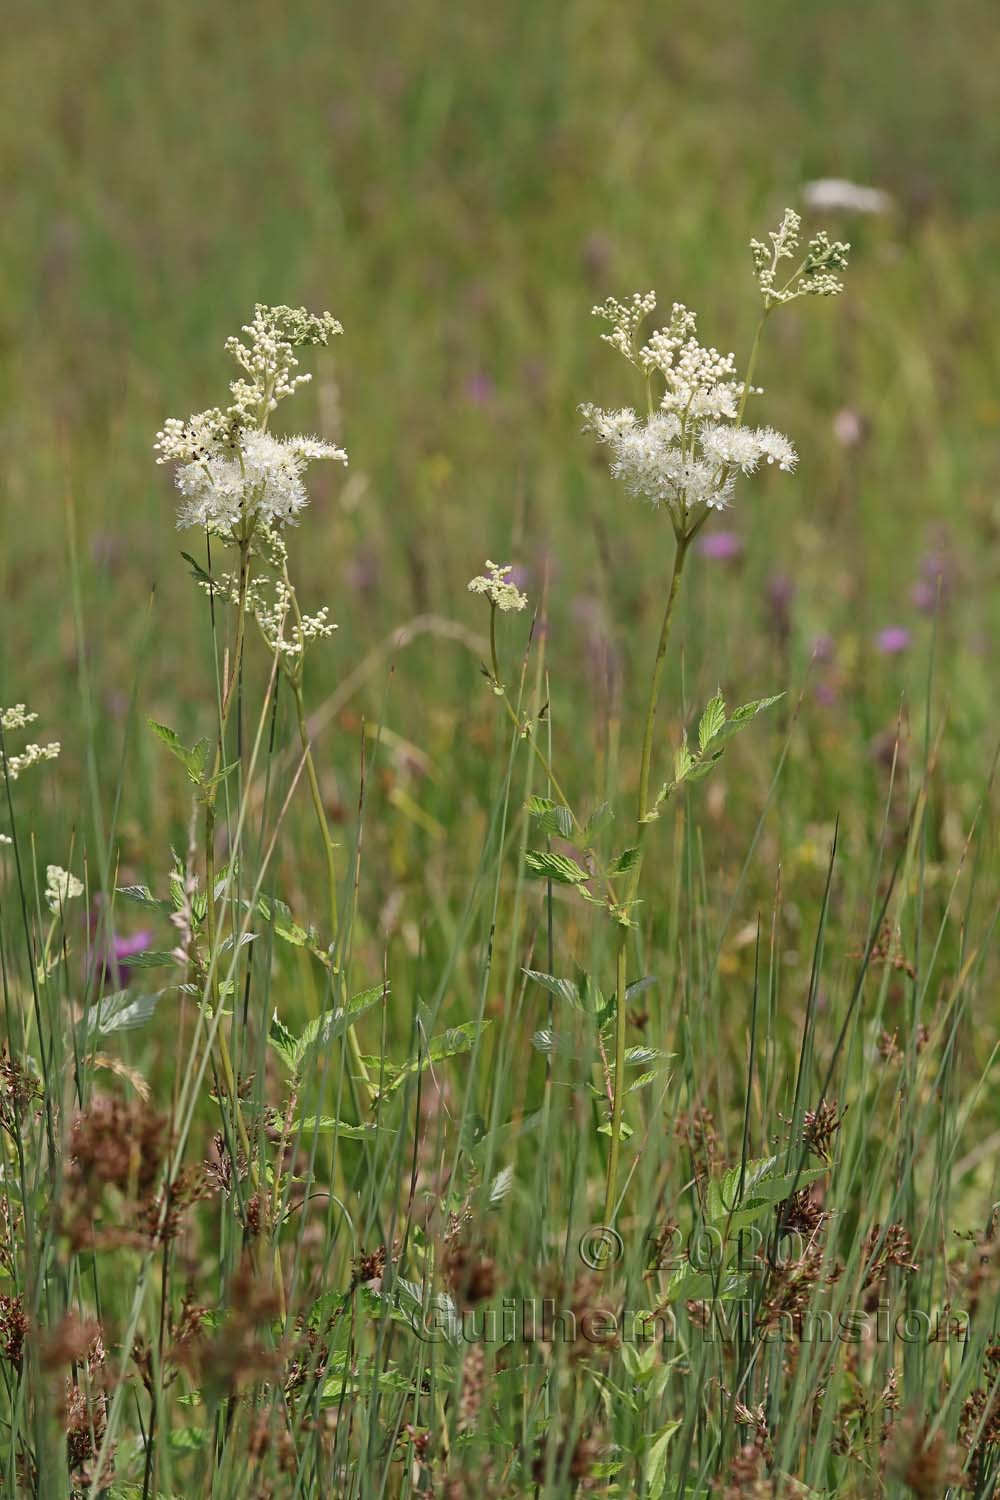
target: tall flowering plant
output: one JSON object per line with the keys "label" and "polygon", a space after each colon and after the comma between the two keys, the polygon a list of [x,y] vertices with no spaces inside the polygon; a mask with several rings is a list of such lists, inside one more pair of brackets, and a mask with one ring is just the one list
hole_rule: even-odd
{"label": "tall flowering plant", "polygon": [[[750,399],[764,394],[753,382],[762,333],[773,311],[803,297],[838,295],[850,247],[820,232],[802,248],[800,216],[788,209],[766,242],[751,240],[753,269],[761,300],[761,314],[744,372],[739,372],[735,355],[700,343],[695,313],[676,302],[664,327],[644,332],[657,304],[654,292],[637,293],[624,303],[612,297],[592,311],[609,328],[601,337],[634,369],[643,397],[640,407],[609,410],[587,403],[580,408],[585,428],[608,450],[610,473],[633,496],[667,517],[674,537],[673,563],[665,587],[662,617],[648,686],[632,836],[626,849],[604,861],[595,847],[611,813],[603,809],[585,820],[571,808],[536,740],[531,745],[549,776],[554,798],[533,798],[529,808],[541,832],[569,837],[585,855],[586,868],[570,856],[547,849],[527,853],[528,868],[539,877],[575,887],[583,898],[605,909],[617,928],[615,988],[612,999],[589,1004],[599,1026],[613,1037],[612,1058],[607,1065],[606,1094],[609,1104],[605,1218],[610,1224],[618,1209],[618,1179],[628,1064],[655,1061],[651,1049],[628,1049],[627,1009],[629,932],[635,927],[647,832],[679,787],[706,777],[725,752],[727,741],[777,699],[771,695],[730,710],[719,693],[704,707],[694,741],[682,740],[670,773],[654,791],[655,726],[665,663],[685,564],[697,534],[735,499],[741,482],[764,466],[791,473],[798,459],[791,441],[772,427],[752,425],[746,420]],[[523,607],[523,595],[514,600],[504,570],[469,584],[488,597],[494,626],[498,610]],[[492,628],[493,662],[488,674],[527,738],[534,726],[519,720],[503,688]],[[553,976],[535,975],[555,993],[564,992]]]}
{"label": "tall flowering plant", "polygon": [[[302,609],[290,571],[286,532],[298,523],[308,502],[305,480],[309,465],[322,459],[347,465],[345,450],[310,436],[276,436],[268,429],[274,410],[311,378],[298,370],[301,350],[327,345],[343,329],[329,313],[314,315],[301,308],[257,305],[251,321],[225,347],[241,371],[230,384],[231,403],[165,422],[154,443],[158,463],[171,465],[181,498],[177,526],[205,534],[205,563],[183,553],[210,602],[214,622],[219,611],[228,611],[230,627],[220,675],[217,732],[189,748],[166,725],[151,725],[194,782],[195,826],[200,824],[201,870],[194,848],[171,879],[172,919],[181,939],[171,954],[143,955],[144,966],[162,957],[185,970],[185,991],[202,995],[211,1047],[216,1048],[228,1118],[255,1184],[251,1212],[260,1218],[266,1178],[243,1117],[242,1093],[220,1014],[235,982],[221,972],[251,937],[250,922],[261,917],[286,941],[309,950],[325,967],[336,1003],[305,1039],[293,1037],[275,1014],[267,1037],[292,1077],[282,1150],[305,1063],[320,1041],[346,1035],[353,1059],[352,1073],[372,1100],[374,1089],[352,1025],[356,1016],[381,996],[381,986],[349,1001],[343,990],[342,954],[338,942],[338,874],[333,840],[317,774],[306,713],[305,672],[309,648],[335,631],[326,607],[311,615]],[[260,879],[250,892],[242,891],[238,866],[241,815],[226,868],[215,867],[218,793],[232,775],[250,773],[228,746],[250,624],[256,627],[271,664],[271,688],[279,675],[291,691],[301,750],[300,768],[308,785],[327,871],[326,937],[295,922],[287,908],[260,895]],[[143,889],[130,888],[122,893],[152,907],[164,907]],[[271,1217],[278,1222],[280,1171],[272,1176]]]}

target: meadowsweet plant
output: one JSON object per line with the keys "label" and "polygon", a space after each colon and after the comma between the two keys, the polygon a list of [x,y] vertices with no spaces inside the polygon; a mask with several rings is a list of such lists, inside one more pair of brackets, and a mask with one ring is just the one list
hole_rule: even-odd
{"label": "meadowsweet plant", "polygon": [[[701,780],[720,761],[729,739],[777,699],[773,696],[757,699],[730,711],[719,693],[704,707],[693,743],[684,738],[658,791],[652,790],[656,719],[662,679],[684,566],[694,540],[712,517],[739,501],[741,485],[763,466],[788,474],[796,468],[797,456],[790,439],[772,427],[747,423],[748,403],[764,394],[753,382],[762,329],[774,310],[806,296],[833,296],[842,289],[836,273],[846,268],[849,246],[819,233],[801,250],[799,216],[789,209],[767,244],[751,243],[753,268],[761,299],[761,316],[745,369],[739,370],[736,356],[701,342],[695,313],[675,302],[664,327],[646,331],[657,304],[654,292],[635,293],[627,303],[611,297],[592,311],[608,328],[601,338],[632,366],[644,397],[643,408],[605,409],[589,403],[580,407],[585,426],[609,452],[610,473],[630,497],[644,501],[668,520],[674,543],[672,568],[665,579],[662,621],[654,656],[641,735],[639,774],[632,838],[627,846],[607,861],[599,855],[600,835],[608,821],[607,809],[585,821],[572,810],[545,762],[559,801],[535,798],[529,807],[541,832],[572,839],[585,853],[585,864],[550,848],[526,853],[529,869],[538,876],[575,887],[586,900],[604,906],[618,929],[614,1005],[602,1007],[600,1029],[613,1027],[613,1059],[606,1064],[605,1094],[610,1109],[605,1215],[610,1224],[618,1208],[618,1176],[625,1095],[636,1083],[627,1083],[627,1063],[653,1060],[647,1049],[627,1049],[628,937],[636,925],[646,833],[679,787]],[[498,609],[521,607],[519,594],[510,601],[504,571],[488,564],[488,573],[468,586],[490,598],[492,626]],[[494,690],[503,693],[492,628]]]}
{"label": "meadowsweet plant", "polygon": [[[279,936],[308,948],[327,969],[335,994],[339,994],[338,881],[335,851],[310,741],[305,702],[305,663],[310,645],[330,637],[336,628],[325,607],[312,615],[302,611],[290,573],[285,531],[298,523],[308,502],[304,476],[311,462],[326,459],[347,465],[345,450],[309,436],[276,437],[268,429],[274,410],[311,378],[298,371],[300,350],[325,345],[343,329],[331,315],[257,304],[252,320],[225,347],[242,371],[230,384],[231,404],[166,422],[156,439],[157,462],[171,464],[181,498],[177,526],[205,533],[205,563],[184,552],[199,587],[207,594],[213,615],[227,610],[233,620],[220,678],[218,734],[187,748],[166,725],[152,727],[183,765],[195,787],[195,806],[202,818],[203,883],[191,854],[171,876],[172,920],[182,939],[168,956],[187,973],[186,987],[210,1001],[211,1035],[217,1040],[222,1079],[236,1139],[248,1163],[257,1203],[266,1186],[244,1118],[239,1083],[219,1014],[235,986],[234,973],[224,973],[225,957],[252,939],[249,923],[254,914],[273,923]],[[270,699],[276,674],[292,690],[302,761],[321,839],[327,876],[327,936],[302,929],[256,890],[233,905],[233,894],[240,886],[238,841],[224,870],[215,867],[218,792],[234,774],[251,774],[232,754],[228,731],[241,677],[249,622],[254,621],[271,663]],[[352,1024],[348,1029],[356,1072],[371,1096],[372,1088]],[[233,568],[215,567],[219,550],[233,555]],[[285,1032],[276,1016],[272,1031],[280,1049]],[[274,1175],[272,1208],[278,1208],[280,1176]],[[258,746],[268,706],[265,701],[258,726]],[[275,1268],[280,1288],[280,1262],[275,1248]],[[142,902],[144,892],[125,892]],[[229,913],[232,930],[223,931]]]}
{"label": "meadowsweet plant", "polygon": [[169,418],[156,438],[157,462],[175,465],[175,483],[182,496],[177,526],[205,531],[210,557],[213,540],[237,553],[236,569],[215,573],[185,554],[212,603],[229,604],[235,612],[233,643],[221,692],[219,741],[211,758],[212,769],[202,780],[206,818],[205,843],[208,883],[211,889],[216,789],[223,766],[226,729],[241,665],[247,620],[251,617],[293,694],[303,755],[328,865],[328,909],[331,942],[337,937],[337,906],[334,849],[320,793],[307,727],[304,694],[305,661],[309,644],[331,636],[336,628],[326,607],[311,615],[302,611],[290,576],[284,530],[297,524],[308,501],[304,480],[308,465],[319,459],[348,464],[345,450],[309,436],[275,437],[267,430],[274,410],[311,378],[308,372],[299,373],[299,350],[327,345],[343,328],[329,313],[314,316],[303,309],[257,305],[241,337],[227,339],[226,349],[243,373],[230,383],[231,405],[197,413],[185,420]]}

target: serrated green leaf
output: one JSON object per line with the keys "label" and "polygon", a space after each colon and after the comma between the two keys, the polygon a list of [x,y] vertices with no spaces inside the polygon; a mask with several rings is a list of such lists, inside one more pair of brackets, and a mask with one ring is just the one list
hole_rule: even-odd
{"label": "serrated green leaf", "polygon": [[554,853],[546,849],[529,849],[525,856],[525,862],[531,872],[544,880],[555,880],[561,885],[582,885],[589,876],[574,859],[564,853]]}
{"label": "serrated green leaf", "polygon": [[642,1461],[644,1490],[651,1500],[661,1500],[665,1486],[669,1445],[682,1424],[680,1420],[671,1420],[649,1439]]}
{"label": "serrated green leaf", "polygon": [[433,1064],[470,1051],[480,1033],[492,1023],[488,1020],[467,1022],[434,1036],[417,1057],[411,1058],[395,1072],[392,1078],[383,1082],[382,1094],[390,1094],[400,1087],[407,1078],[425,1070]]}
{"label": "serrated green leaf", "polygon": [[587,821],[582,834],[582,841],[585,848],[590,848],[603,831],[610,825],[614,818],[613,810],[609,802],[603,802],[593,811]]}
{"label": "serrated green leaf", "polygon": [[624,874],[634,868],[640,857],[640,851],[638,847],[632,847],[624,850],[612,863],[608,872],[611,877]]}
{"label": "serrated green leaf", "polygon": [[[695,759],[688,745],[686,740],[676,749],[674,761],[674,783],[678,784],[684,781],[695,764]],[[668,791],[666,785],[660,797],[665,797]]]}
{"label": "serrated green leaf", "polygon": [[726,722],[724,731],[727,738],[734,734],[753,720],[760,713],[781,700],[785,696],[784,692],[747,703],[734,710]]}
{"label": "serrated green leaf", "polygon": [[552,800],[538,796],[531,796],[526,805],[528,812],[542,831],[555,836],[569,837],[573,831],[574,823],[572,814],[568,808]]}
{"label": "serrated green leaf", "polygon": [[384,1133],[391,1134],[396,1133],[375,1122],[364,1122],[360,1124],[352,1124],[327,1116],[309,1116],[294,1120],[290,1123],[289,1134],[301,1134],[308,1137],[315,1134],[334,1135],[346,1140],[362,1140],[373,1139]]}
{"label": "serrated green leaf", "polygon": [[703,753],[726,723],[726,709],[724,699],[720,691],[707,704],[700,720],[698,730],[698,738],[699,748]]}
{"label": "serrated green leaf", "polygon": [[550,879],[558,883],[573,885],[583,884],[589,878],[586,872],[571,858],[554,852],[546,851],[528,851],[525,856],[526,865],[531,872],[540,878]]}
{"label": "serrated green leaf", "polygon": [[240,766],[240,760],[235,760],[210,777],[202,776],[199,780],[203,790],[208,790],[218,785],[226,779],[230,774]]}
{"label": "serrated green leaf", "polygon": [[542,972],[525,969],[523,971],[526,977],[537,983],[557,998],[566,1002],[574,1008],[582,1011],[586,1009],[578,987],[572,981],[565,979],[560,979]]}
{"label": "serrated green leaf", "polygon": [[212,752],[212,746],[210,741],[204,737],[199,739],[187,754],[185,763],[192,781],[203,783]]}
{"label": "serrated green leaf", "polygon": [[641,1045],[626,1048],[625,1055],[625,1062],[629,1065],[634,1065],[667,1060],[673,1055],[654,1047]]}
{"label": "serrated green leaf", "polygon": [[696,763],[690,771],[686,779],[691,782],[698,782],[707,776],[725,753],[723,748],[715,751],[705,759]]}
{"label": "serrated green leaf", "polygon": [[504,1200],[510,1193],[514,1178],[514,1165],[508,1165],[499,1171],[494,1178],[489,1188],[488,1202],[491,1207],[495,1206]]}
{"label": "serrated green leaf", "polygon": [[300,1074],[310,1055],[320,1049],[329,1047],[343,1036],[358,1017],[377,1003],[388,993],[388,985],[379,984],[357,994],[348,1001],[347,1005],[327,1012],[308,1023],[293,1049],[293,1069]]}
{"label": "serrated green leaf", "polygon": [[151,1018],[162,995],[163,991],[142,995],[135,995],[125,989],[104,997],[88,1009],[79,1026],[79,1034],[84,1045],[90,1045],[97,1037],[138,1028]]}
{"label": "serrated green leaf", "polygon": [[275,1010],[272,1017],[268,1033],[268,1043],[281,1059],[290,1072],[295,1070],[295,1052],[296,1040],[293,1034],[280,1020]]}
{"label": "serrated green leaf", "polygon": [[183,759],[188,752],[176,732],[155,720],[148,718],[147,722],[149,726],[161,741],[174,754]]}
{"label": "serrated green leaf", "polygon": [[282,901],[261,896],[258,901],[258,910],[265,922],[272,923],[275,935],[293,946],[303,947],[309,944],[309,933],[294,920],[290,908]]}
{"label": "serrated green leaf", "polygon": [[[744,1168],[734,1167],[728,1170],[720,1181],[710,1183],[706,1204],[708,1220],[719,1228],[728,1223],[733,1230],[744,1227],[771,1212],[773,1205],[787,1198],[792,1191],[806,1186],[826,1175],[827,1167],[804,1168],[798,1173],[777,1170],[780,1158],[773,1156],[748,1161]],[[741,1174],[743,1180],[740,1194]]]}
{"label": "serrated green leaf", "polygon": [[125,956],[118,960],[119,966],[129,968],[156,968],[177,964],[177,959],[172,952],[147,950],[143,952]]}
{"label": "serrated green leaf", "polygon": [[164,912],[173,910],[171,902],[154,897],[147,886],[133,885],[133,886],[116,887],[116,895],[124,899],[149,909]]}

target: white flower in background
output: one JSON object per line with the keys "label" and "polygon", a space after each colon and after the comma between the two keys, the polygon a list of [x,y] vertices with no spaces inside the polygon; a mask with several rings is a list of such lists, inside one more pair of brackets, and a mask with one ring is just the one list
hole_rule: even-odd
{"label": "white flower in background", "polygon": [[6,737],[9,733],[23,729],[37,720],[37,714],[28,712],[24,704],[17,704],[10,708],[0,710],[0,723],[4,736],[5,761],[7,778],[12,782],[17,781],[20,775],[30,767],[43,761],[53,760],[59,756],[61,747],[59,741],[41,745],[30,742],[18,755],[11,754],[7,746]]}
{"label": "white flower in background", "polygon": [[12,838],[4,834],[0,834],[0,846],[12,846],[13,842]]}
{"label": "white flower in background", "polygon": [[83,883],[69,872],[57,865],[48,865],[46,873],[45,900],[52,914],[58,916],[70,900],[80,897],[84,890]]}
{"label": "white flower in background", "polygon": [[492,606],[502,612],[522,611],[528,604],[527,598],[507,576],[513,571],[513,565],[499,565],[488,559],[485,564],[486,574],[475,577],[468,584],[469,591],[487,596]]}
{"label": "white flower in background", "polygon": [[313,437],[274,437],[265,429],[275,406],[312,377],[298,373],[297,347],[324,345],[343,328],[328,312],[316,317],[303,309],[257,305],[252,322],[242,330],[248,341],[233,337],[226,341],[226,349],[245,373],[229,384],[233,402],[225,411],[212,407],[185,420],[169,418],[156,438],[157,463],[177,463],[176,484],[184,498],[177,524],[203,528],[226,541],[250,541],[259,523],[270,528],[294,523],[307,502],[303,476],[309,463],[326,458],[347,464],[346,451]]}
{"label": "white flower in background", "polygon": [[857,184],[845,179],[825,178],[812,181],[803,186],[803,200],[809,207],[820,211],[851,212],[869,215],[885,215],[894,208],[894,200],[890,194],[878,188]]}

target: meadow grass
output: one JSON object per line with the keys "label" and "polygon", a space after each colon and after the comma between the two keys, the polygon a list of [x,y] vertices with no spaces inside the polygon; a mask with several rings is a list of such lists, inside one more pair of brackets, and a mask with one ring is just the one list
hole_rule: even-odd
{"label": "meadow grass", "polygon": [[[5,1042],[0,1090],[0,1476],[9,1493],[136,1496],[931,1495],[994,1493],[1000,1436],[996,1331],[996,801],[997,293],[990,7],[769,5],[742,15],[572,2],[480,8],[107,4],[91,10],[14,5],[0,135],[11,191],[2,272],[4,470],[0,706],[26,703],[39,722],[3,730],[3,755],[58,739],[60,755],[3,784],[0,943]],[[578,402],[636,403],[635,387],[594,336],[590,306],[639,286],[699,308],[704,340],[747,357],[757,320],[744,244],[821,175],[879,183],[895,200],[886,215],[806,216],[853,243],[843,298],[781,311],[760,352],[761,409],[799,448],[796,474],[758,474],[692,543],[664,672],[653,751],[657,787],[718,687],[730,705],[782,692],[701,784],[680,788],[644,841],[641,900],[627,935],[627,1036],[646,1086],[625,1098],[619,1166],[609,1174],[615,1035],[594,1026],[621,987],[616,925],[569,886],[535,879],[530,854],[583,855],[557,809],[611,810],[600,857],[621,852],[634,825],[648,687],[675,549],[668,518],[626,498],[580,426]],[[300,694],[256,636],[234,651],[235,614],[189,576],[227,566],[197,533],[175,533],[175,495],[150,449],[165,413],[213,402],[228,377],[221,345],[259,300],[333,308],[346,332],[313,352],[296,422],[350,451],[350,469],[316,468],[301,526],[286,536],[303,611],[329,605],[338,633],[309,647]],[[487,555],[514,563],[530,606],[496,621],[465,588]],[[190,770],[147,721],[210,749]],[[49,864],[70,870],[86,889],[45,896]],[[153,961],[182,944],[186,972]]]}

